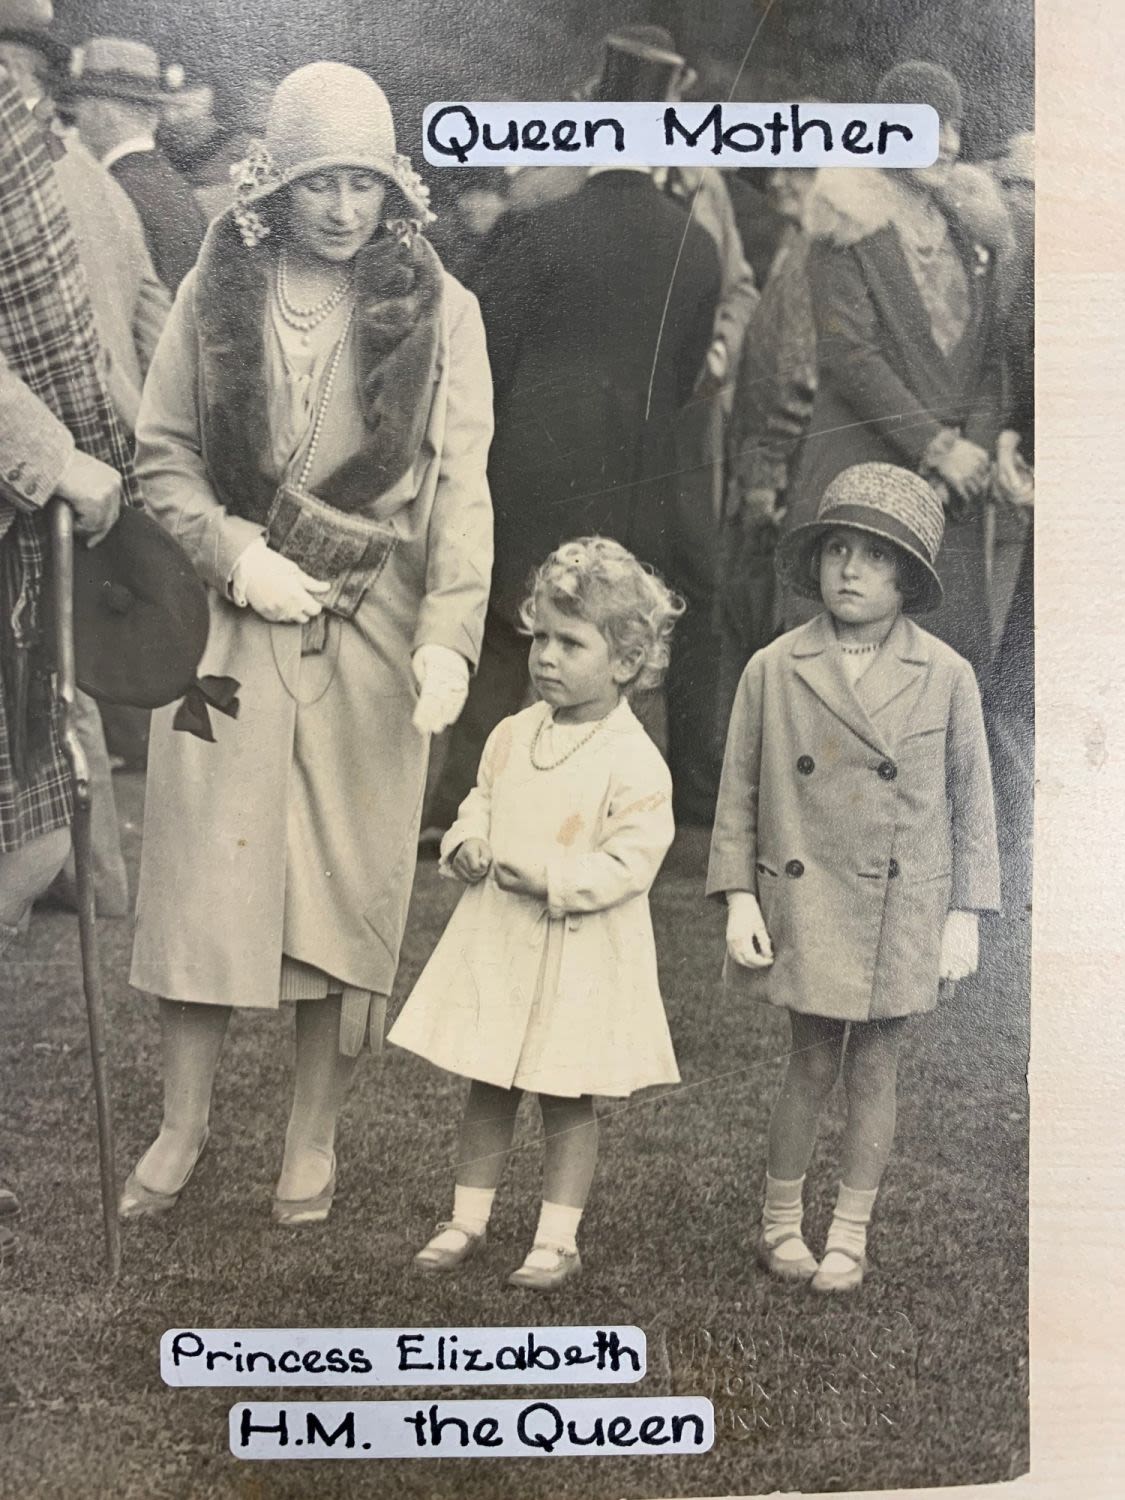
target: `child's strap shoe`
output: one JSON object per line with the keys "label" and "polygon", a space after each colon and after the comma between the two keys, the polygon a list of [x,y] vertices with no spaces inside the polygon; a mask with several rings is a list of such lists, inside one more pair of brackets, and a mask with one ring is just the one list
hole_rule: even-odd
{"label": "child's strap shoe", "polygon": [[866,1267],[866,1256],[835,1244],[826,1251],[825,1256],[812,1279],[811,1286],[814,1291],[823,1294],[839,1294],[857,1290],[862,1283]]}
{"label": "child's strap shoe", "polygon": [[[805,1243],[799,1230],[794,1230],[769,1241],[764,1234],[758,1241],[757,1257],[760,1265],[778,1279],[806,1282],[817,1273],[818,1267],[817,1261]],[[790,1247],[787,1253],[780,1253],[783,1245]]]}
{"label": "child's strap shoe", "polygon": [[434,1234],[426,1245],[414,1257],[414,1267],[425,1274],[451,1272],[480,1251],[486,1243],[486,1230],[476,1234],[453,1221],[447,1221],[438,1224]]}
{"label": "child's strap shoe", "polygon": [[515,1287],[543,1292],[554,1291],[568,1279],[581,1271],[581,1258],[578,1250],[536,1241],[522,1266],[510,1275],[509,1284]]}

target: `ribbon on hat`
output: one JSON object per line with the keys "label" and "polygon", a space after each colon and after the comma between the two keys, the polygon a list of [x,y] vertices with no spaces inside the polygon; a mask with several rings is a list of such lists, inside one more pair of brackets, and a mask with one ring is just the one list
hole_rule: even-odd
{"label": "ribbon on hat", "polygon": [[209,711],[211,707],[233,719],[238,717],[240,704],[237,694],[241,685],[236,679],[223,676],[206,676],[196,679],[177,708],[172,729],[186,731],[207,742],[215,742]]}

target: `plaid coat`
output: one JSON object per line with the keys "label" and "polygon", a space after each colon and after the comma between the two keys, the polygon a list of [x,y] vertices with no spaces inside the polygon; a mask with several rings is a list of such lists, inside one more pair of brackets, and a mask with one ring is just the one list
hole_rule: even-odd
{"label": "plaid coat", "polygon": [[39,599],[47,549],[46,506],[75,446],[120,470],[129,501],[138,499],[128,450],[98,373],[99,352],[85,279],[56,184],[44,133],[0,68],[0,622],[0,852],[7,852],[70,822],[71,806],[67,767],[61,752],[51,678],[37,651],[45,634]]}

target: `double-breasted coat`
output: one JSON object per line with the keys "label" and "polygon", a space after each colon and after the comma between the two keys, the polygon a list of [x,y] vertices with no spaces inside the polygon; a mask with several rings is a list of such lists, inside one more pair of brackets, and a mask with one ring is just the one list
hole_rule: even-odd
{"label": "double-breasted coat", "polygon": [[[411,471],[375,505],[375,518],[394,530],[398,544],[352,620],[330,620],[327,646],[319,654],[301,655],[302,627],[271,623],[232,602],[227,585],[238,557],[263,528],[224,509],[215,491],[200,413],[210,393],[197,299],[210,295],[195,269],[182,284],[146,383],[138,432],[138,461],[149,504],[190,553],[210,592],[210,637],[199,675],[229,676],[241,683],[238,719],[213,714],[214,744],[174,730],[172,707],[154,714],[131,984],[170,999],[276,1009],[283,953],[351,988],[385,996],[393,985],[411,890],[429,743],[410,723],[417,696],[410,656],[422,644],[441,644],[474,661],[479,651],[491,559],[491,513],[485,467],[491,431],[491,390],[483,327],[475,298],[451,277],[444,277],[440,332],[423,443]],[[364,433],[362,356],[356,352],[352,380],[339,379],[308,483],[312,489],[356,451]],[[247,432],[247,445],[262,446],[263,434]],[[245,348],[239,358],[266,360]]]}
{"label": "double-breasted coat", "polygon": [[990,768],[979,695],[973,671],[953,650],[902,615],[855,688],[848,681],[830,617],[824,614],[773,642],[751,659],[740,684],[730,725],[708,875],[708,895],[743,890],[757,894],[775,955],[773,966],[758,971],[727,962],[728,977],[751,994],[795,1011],[848,1021],[866,1021],[929,1011],[938,999],[940,943],[948,910],[991,910],[999,906],[999,872]]}
{"label": "double-breasted coat", "polygon": [[[444,861],[470,836],[487,840],[495,860],[488,877],[466,891],[388,1039],[452,1072],[503,1087],[571,1097],[589,1093],[623,1098],[641,1087],[680,1081],[659,988],[648,892],[674,835],[670,776],[661,756],[624,700],[591,738],[585,726],[564,726],[580,739],[544,770],[533,761],[538,736],[551,725],[551,709],[541,702],[502,722],[487,741],[477,782],[442,843]],[[536,872],[545,883],[547,900],[500,888],[494,876],[497,862]]]}

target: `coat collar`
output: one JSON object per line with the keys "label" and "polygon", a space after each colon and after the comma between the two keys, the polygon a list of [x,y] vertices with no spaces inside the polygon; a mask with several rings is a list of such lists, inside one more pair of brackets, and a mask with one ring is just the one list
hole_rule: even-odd
{"label": "coat collar", "polygon": [[795,671],[825,705],[862,740],[885,757],[891,755],[912,696],[908,691],[920,683],[933,656],[925,634],[906,616],[900,615],[871,667],[853,688],[846,675],[829,614],[823,613],[793,633],[790,649]]}
{"label": "coat collar", "polygon": [[[383,243],[361,249],[355,260],[356,310],[353,328],[357,377],[366,434],[365,447],[317,486],[320,498],[342,511],[366,510],[407,472],[421,449],[428,421],[431,389],[441,373],[443,273],[433,248],[421,237],[412,248],[410,265],[400,262]],[[248,519],[265,522],[279,480],[270,455],[264,322],[275,260],[267,246],[249,250],[242,244],[230,211],[211,223],[195,275],[194,306],[200,342],[203,435],[210,473],[227,508]]]}

